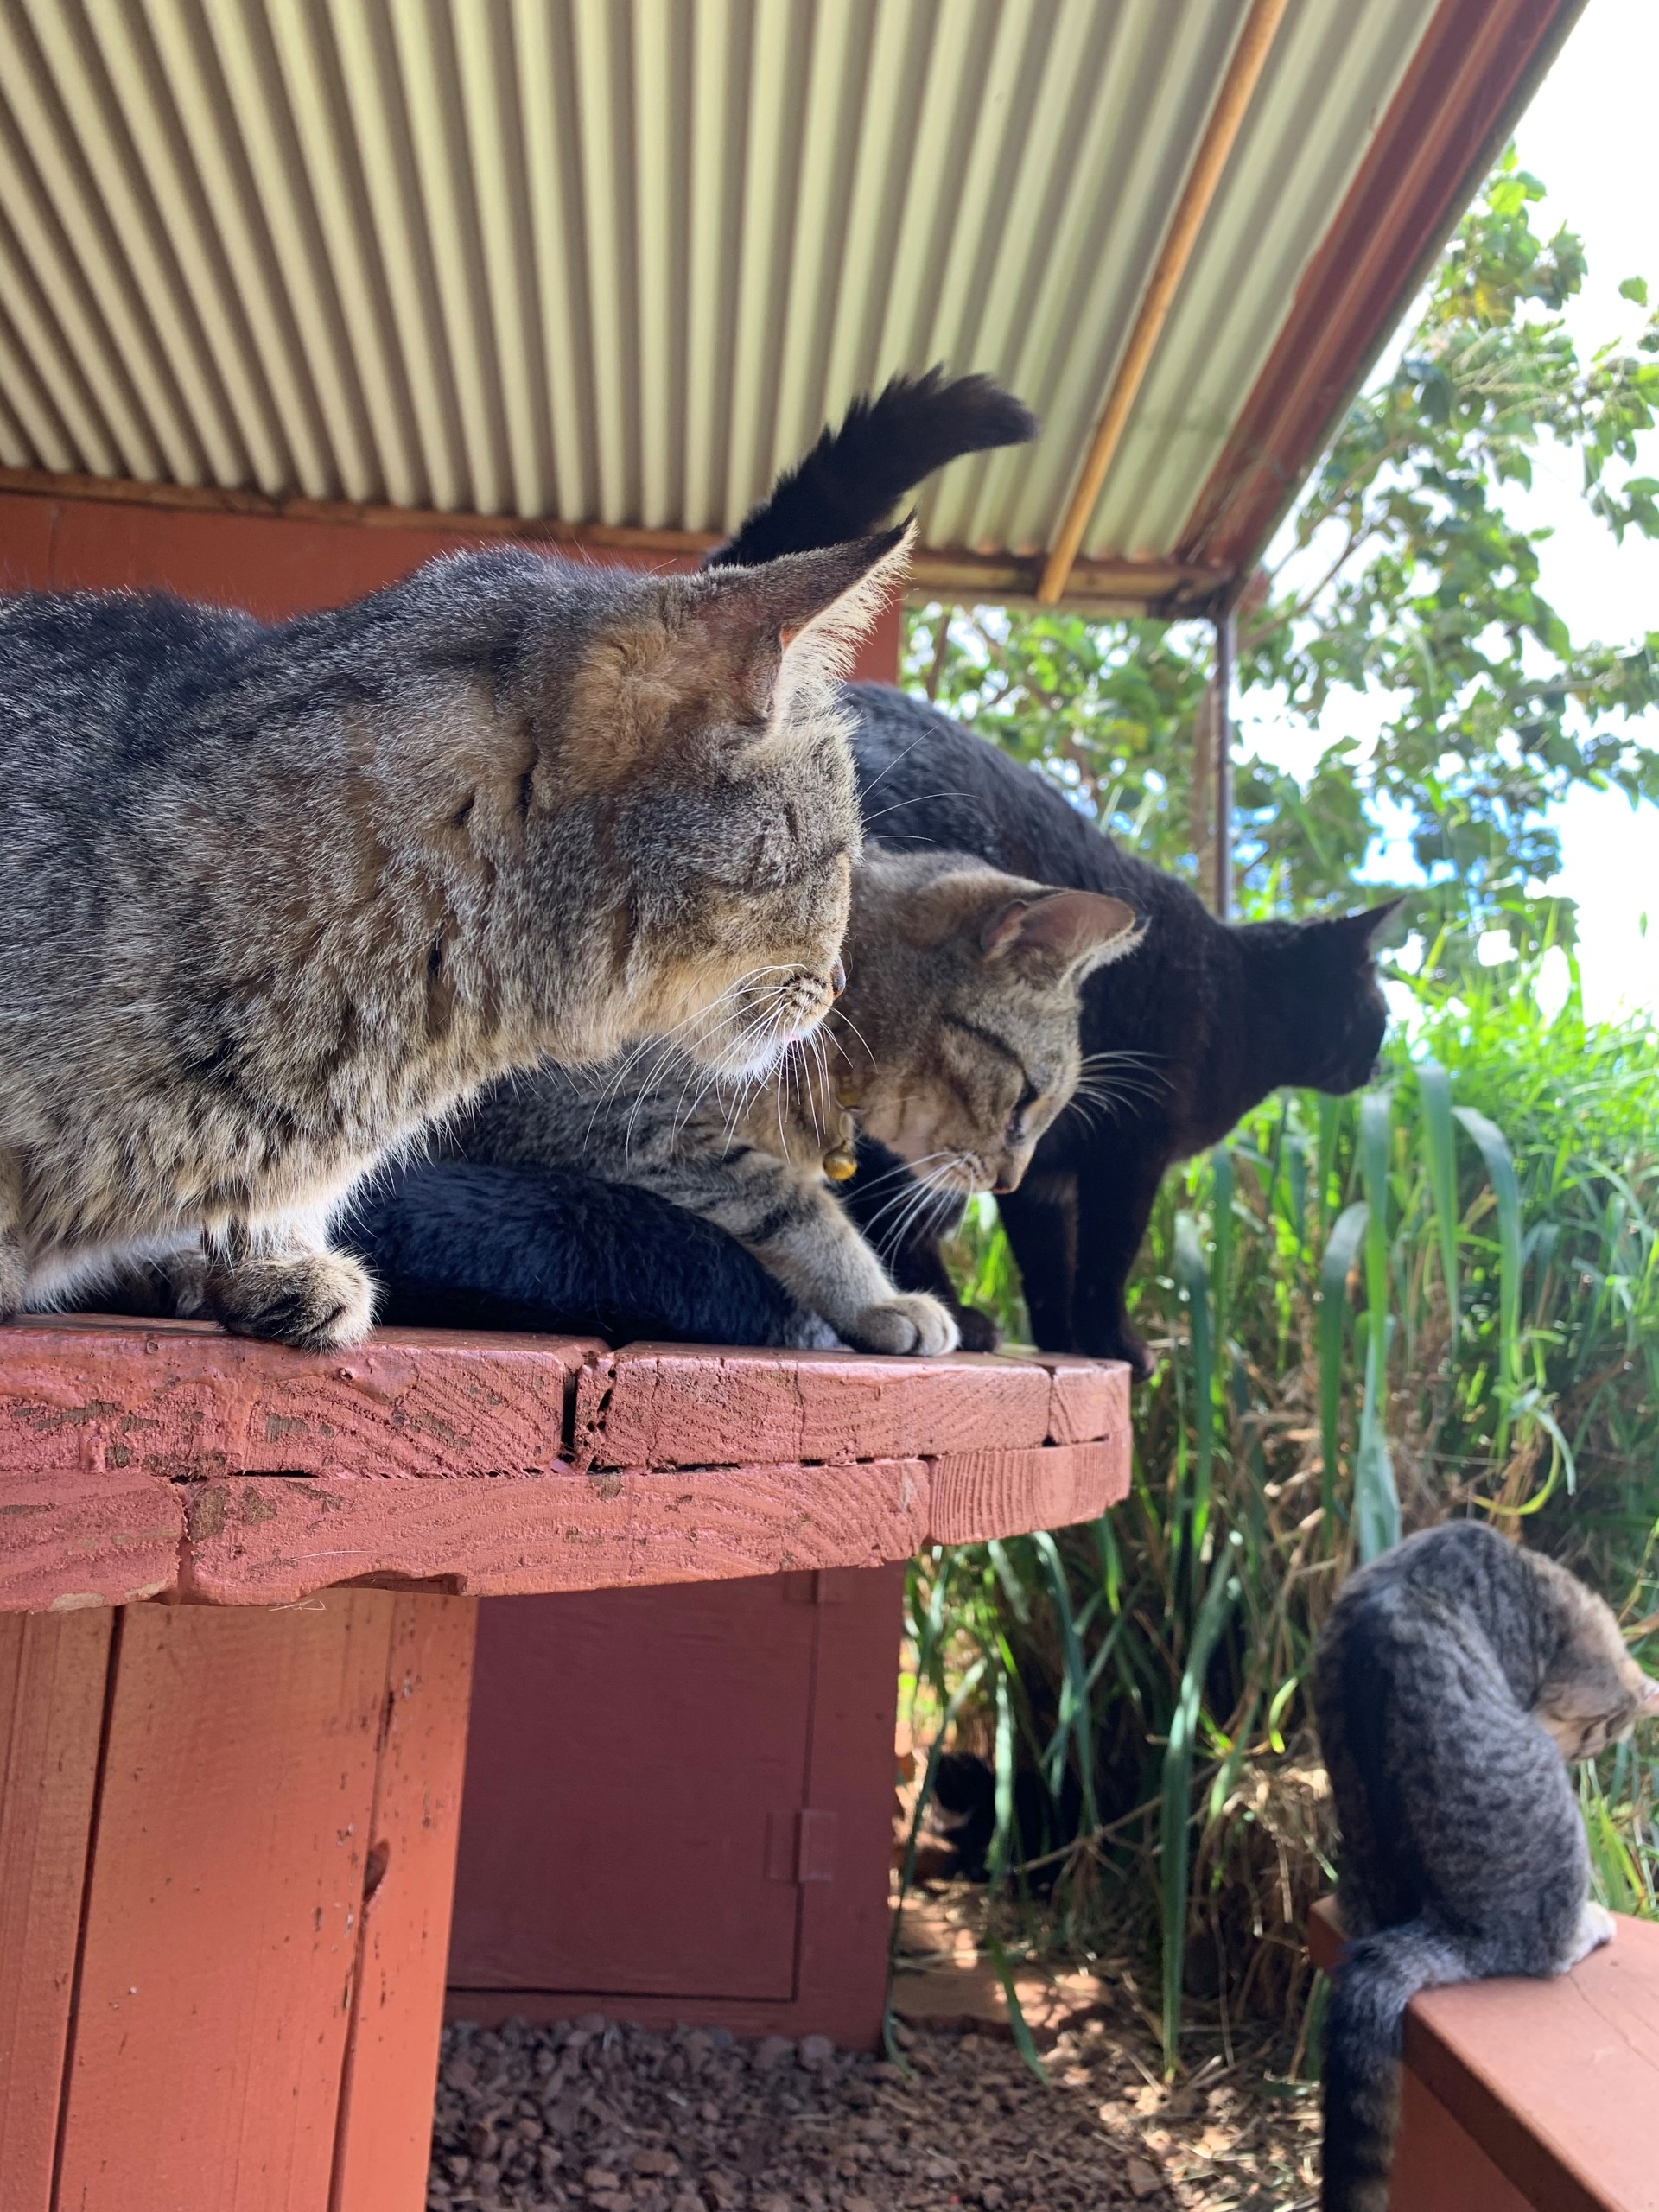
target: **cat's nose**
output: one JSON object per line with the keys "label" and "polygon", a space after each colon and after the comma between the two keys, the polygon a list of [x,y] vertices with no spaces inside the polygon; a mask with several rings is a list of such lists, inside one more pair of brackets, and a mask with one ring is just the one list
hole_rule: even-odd
{"label": "cat's nose", "polygon": [[847,975],[842,960],[838,957],[834,963],[830,979],[830,987],[833,996],[838,998],[843,993],[847,984]]}

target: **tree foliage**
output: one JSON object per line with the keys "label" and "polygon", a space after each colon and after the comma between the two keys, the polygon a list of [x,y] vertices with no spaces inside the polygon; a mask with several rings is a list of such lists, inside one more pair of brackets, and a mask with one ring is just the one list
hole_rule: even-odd
{"label": "tree foliage", "polygon": [[[1659,314],[1631,350],[1609,345],[1582,359],[1560,312],[1586,275],[1582,245],[1568,229],[1541,240],[1530,217],[1544,190],[1507,155],[1440,261],[1398,362],[1357,400],[1238,610],[1239,684],[1245,719],[1267,711],[1325,741],[1301,778],[1261,757],[1243,758],[1236,772],[1240,897],[1248,909],[1297,911],[1345,898],[1382,821],[1404,830],[1429,887],[1420,892],[1417,920],[1452,963],[1476,935],[1502,920],[1522,948],[1573,936],[1571,904],[1546,895],[1560,859],[1549,810],[1576,783],[1659,799],[1659,754],[1638,715],[1659,700],[1659,631],[1623,645],[1577,639],[1540,588],[1539,531],[1521,528],[1504,510],[1507,487],[1527,485],[1547,441],[1577,456],[1586,503],[1612,533],[1659,537],[1659,481],[1636,472],[1638,439],[1659,410]],[[1192,872],[1208,833],[1207,701],[1214,647],[1208,625],[934,606],[911,618],[906,678],[1054,779],[1075,802],[1161,866]],[[1645,308],[1646,286],[1633,277],[1620,289]]]}

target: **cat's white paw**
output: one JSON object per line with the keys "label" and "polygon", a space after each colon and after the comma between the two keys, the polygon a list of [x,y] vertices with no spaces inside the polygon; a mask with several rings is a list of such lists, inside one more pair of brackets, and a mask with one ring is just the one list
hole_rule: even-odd
{"label": "cat's white paw", "polygon": [[313,1351],[340,1349],[358,1344],[368,1332],[373,1320],[374,1287],[364,1268],[347,1254],[322,1252],[252,1258],[224,1268],[208,1268],[203,1280],[203,1312],[232,1333],[265,1338]]}
{"label": "cat's white paw", "polygon": [[1596,1902],[1586,1899],[1582,1906],[1573,1948],[1564,1970],[1575,1966],[1592,1951],[1614,1940],[1616,1934],[1616,1923],[1611,1912]]}
{"label": "cat's white paw", "polygon": [[956,1319],[940,1300],[925,1293],[901,1294],[866,1308],[842,1329],[843,1336],[859,1350],[891,1354],[919,1354],[931,1357],[956,1350],[960,1338]]}

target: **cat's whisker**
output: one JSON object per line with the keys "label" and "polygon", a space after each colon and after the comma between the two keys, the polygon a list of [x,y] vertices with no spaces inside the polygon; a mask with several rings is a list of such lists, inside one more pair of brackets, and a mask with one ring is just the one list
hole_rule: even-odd
{"label": "cat's whisker", "polygon": [[925,731],[908,744],[874,777],[865,789],[863,796],[867,799],[869,792],[876,788],[885,778],[899,766],[920,746],[927,741],[931,732]]}
{"label": "cat's whisker", "polygon": [[965,790],[944,790],[912,795],[871,815],[867,813],[862,819],[867,833],[874,823],[887,815],[912,804],[918,804],[935,800],[958,798],[972,801],[973,795]]}

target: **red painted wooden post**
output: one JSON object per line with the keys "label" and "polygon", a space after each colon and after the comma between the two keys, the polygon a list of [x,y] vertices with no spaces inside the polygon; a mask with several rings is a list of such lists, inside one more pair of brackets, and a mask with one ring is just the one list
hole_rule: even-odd
{"label": "red painted wooden post", "polygon": [[807,1747],[806,1805],[825,1811],[834,1821],[828,1865],[804,1867],[803,1882],[795,2014],[790,2032],[822,2032],[843,2045],[874,2049],[880,2039],[886,1994],[893,1780],[893,1746],[905,1567],[897,1566],[872,1573],[834,1572],[817,1577],[819,1634],[815,1652],[814,1702]]}
{"label": "red painted wooden post", "polygon": [[339,2119],[329,2212],[417,2212],[424,2199],[450,1926],[477,1602],[411,1594],[394,1598],[364,1901]]}
{"label": "red painted wooden post", "polygon": [[340,1592],[295,1612],[137,1605],[124,1613],[117,1652],[66,2091],[58,2203],[68,2212],[306,2212],[327,2204],[395,1598],[383,1592]]}
{"label": "red painted wooden post", "polygon": [[0,1614],[0,2194],[8,2212],[50,2212],[62,2080],[103,1719],[112,1614],[102,1609],[53,1615]]}

